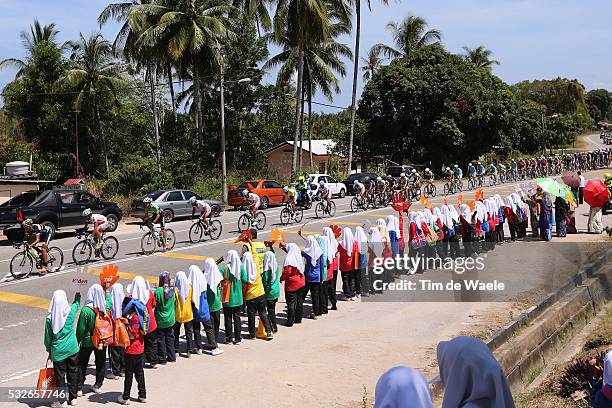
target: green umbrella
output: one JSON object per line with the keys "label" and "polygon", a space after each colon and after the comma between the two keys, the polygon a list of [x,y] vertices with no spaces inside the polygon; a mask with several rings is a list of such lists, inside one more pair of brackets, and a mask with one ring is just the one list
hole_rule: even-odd
{"label": "green umbrella", "polygon": [[541,187],[543,191],[547,192],[553,196],[555,197],[559,195],[559,183],[556,181],[550,178],[537,178],[536,181],[537,186]]}

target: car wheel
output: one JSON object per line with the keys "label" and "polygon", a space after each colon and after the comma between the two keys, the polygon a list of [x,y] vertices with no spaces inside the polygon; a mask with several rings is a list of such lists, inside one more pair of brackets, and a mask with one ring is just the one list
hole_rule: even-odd
{"label": "car wheel", "polygon": [[344,198],[346,196],[346,192],[344,188],[343,187],[340,191],[339,196],[340,198]]}
{"label": "car wheel", "polygon": [[167,224],[168,223],[172,221],[174,217],[174,214],[172,210],[168,209],[165,210],[164,209],[162,215],[163,213],[164,220]]}
{"label": "car wheel", "polygon": [[108,229],[109,232],[113,232],[117,229],[119,221],[117,215],[111,213],[111,214],[106,215],[107,219],[108,223],[109,221],[110,226]]}
{"label": "car wheel", "polygon": [[269,199],[268,197],[264,197],[261,199],[261,203],[260,208],[263,209],[267,209],[269,205]]}
{"label": "car wheel", "polygon": [[50,234],[52,239],[54,237],[56,230],[55,224],[53,222],[49,221],[44,221],[40,224],[50,229],[51,233]]}

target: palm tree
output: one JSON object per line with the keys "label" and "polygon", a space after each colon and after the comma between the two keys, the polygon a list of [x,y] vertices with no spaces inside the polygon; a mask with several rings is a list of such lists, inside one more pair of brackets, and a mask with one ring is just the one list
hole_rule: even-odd
{"label": "palm tree", "polygon": [[265,31],[272,29],[272,23],[267,6],[271,1],[266,0],[233,0],[233,4],[237,9],[242,10],[243,17],[250,18],[254,18],[255,20],[258,34],[261,38],[260,25]]}
{"label": "palm tree", "polygon": [[418,16],[408,15],[401,23],[391,22],[386,25],[387,30],[391,32],[396,48],[380,43],[372,47],[374,52],[381,53],[389,58],[410,58],[412,54],[422,48],[429,46],[437,46],[441,44],[440,41],[442,36],[440,31],[435,29],[428,30],[428,25],[426,20],[422,17]]}
{"label": "palm tree", "polygon": [[80,110],[85,102],[92,111],[92,115],[96,118],[98,135],[103,145],[107,175],[109,174],[108,152],[104,135],[102,131],[99,100],[104,96],[116,94],[117,90],[126,84],[122,74],[125,69],[125,65],[117,61],[114,56],[112,44],[103,38],[100,33],[94,33],[86,39],[81,32],[78,42],[71,43],[72,51],[70,58],[70,66],[64,74],[58,80],[58,85],[63,86],[78,92],[74,103],[75,109]]}
{"label": "palm tree", "polygon": [[466,46],[462,47],[465,52],[464,57],[466,61],[470,62],[482,68],[486,68],[487,70],[491,71],[493,65],[500,65],[500,62],[497,60],[492,60],[491,57],[493,53],[492,51],[485,48],[485,46],[481,45],[474,49],[471,49]]}
{"label": "palm tree", "polygon": [[56,44],[57,36],[59,32],[56,28],[56,24],[54,23],[42,26],[38,20],[34,20],[34,22],[30,27],[30,32],[25,31],[21,31],[19,35],[23,46],[26,52],[26,57],[25,61],[17,58],[9,58],[5,59],[0,62],[0,71],[6,68],[13,68],[17,70],[15,77],[16,79],[22,76],[25,68],[31,60],[34,53],[38,45],[44,42],[50,44]]}
{"label": "palm tree", "polygon": [[363,81],[365,82],[369,81],[372,77],[374,73],[382,64],[383,60],[380,56],[381,55],[371,48],[368,54],[367,58],[361,58],[363,65],[361,69],[363,73]]}
{"label": "palm tree", "polygon": [[188,67],[193,71],[194,91],[194,101],[196,105],[196,116],[197,136],[198,142],[203,143],[203,125],[201,99],[201,74],[200,67],[206,60],[213,60],[216,66],[220,65],[222,58],[220,50],[223,42],[234,37],[233,33],[228,29],[230,21],[228,15],[236,9],[220,0],[159,0],[152,4],[142,4],[135,7],[130,13],[130,23],[132,27],[143,29],[137,41],[138,46],[162,49],[167,49],[168,55],[173,64]]}

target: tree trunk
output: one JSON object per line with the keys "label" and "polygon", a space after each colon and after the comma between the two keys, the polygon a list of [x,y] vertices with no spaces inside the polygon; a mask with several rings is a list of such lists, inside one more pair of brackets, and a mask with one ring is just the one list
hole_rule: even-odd
{"label": "tree trunk", "polygon": [[103,131],[102,132],[101,120],[98,103],[96,101],[95,106],[95,107],[98,125],[98,131],[102,139],[102,141],[104,152],[105,162],[106,172],[107,178],[110,174],[109,164],[108,157],[108,151],[106,142]]}
{"label": "tree trunk", "polygon": [[175,93],[174,88],[172,73],[172,69],[171,65],[167,64],[167,70],[168,84],[170,92],[172,108],[174,115],[176,115],[177,110]]}
{"label": "tree trunk", "polygon": [[299,144],[299,171],[302,172],[303,168],[303,129],[304,107],[304,93],[302,93],[302,99],[300,105],[300,118],[299,123],[300,127]]}
{"label": "tree trunk", "polygon": [[309,166],[311,170],[314,168],[313,162],[312,143],[312,95],[310,91],[308,94],[308,130],[309,152]]}
{"label": "tree trunk", "polygon": [[154,132],[156,148],[156,155],[158,174],[161,174],[161,155],[160,146],[159,123],[156,101],[156,95],[155,91],[156,81],[156,72],[155,67],[152,63],[149,67],[149,78],[151,97],[151,107],[153,116]]}
{"label": "tree trunk", "polygon": [[200,84],[199,71],[197,61],[194,61],[194,65],[193,70],[194,76],[193,80],[194,88],[194,101],[196,105],[196,115],[197,135],[197,139],[199,144],[203,144],[204,140],[203,139],[202,107],[201,105]]}
{"label": "tree trunk", "polygon": [[351,164],[353,160],[354,127],[355,123],[356,105],[357,83],[358,78],[359,60],[360,34],[360,29],[361,23],[360,19],[361,15],[360,10],[360,0],[356,0],[356,36],[355,43],[354,62],[353,83],[352,92],[351,115],[348,158],[348,174],[351,175]]}
{"label": "tree trunk", "polygon": [[292,162],[292,172],[294,176],[297,172],[298,138],[300,134],[300,117],[302,94],[303,68],[303,60],[304,56],[303,51],[300,47],[298,59],[298,71],[296,89],[296,100],[294,123],[294,144]]}

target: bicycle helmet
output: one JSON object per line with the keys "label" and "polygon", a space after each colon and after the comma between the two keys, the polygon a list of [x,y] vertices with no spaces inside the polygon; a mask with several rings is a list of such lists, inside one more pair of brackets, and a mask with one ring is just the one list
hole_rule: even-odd
{"label": "bicycle helmet", "polygon": [[92,213],[91,209],[88,208],[86,209],[82,212],[82,214],[85,218],[86,217],[90,216]]}
{"label": "bicycle helmet", "polygon": [[455,163],[454,168],[458,168],[458,165],[456,164]]}
{"label": "bicycle helmet", "polygon": [[33,220],[28,218],[29,219],[25,219],[22,223],[22,226],[25,227],[31,225],[33,225]]}
{"label": "bicycle helmet", "polygon": [[283,189],[284,193],[287,193],[289,189],[289,188],[288,186],[284,186]]}
{"label": "bicycle helmet", "polygon": [[148,204],[152,203],[152,199],[149,197],[145,197],[143,200],[143,204]]}
{"label": "bicycle helmet", "polygon": [[452,168],[448,167],[447,166],[446,171],[451,171],[451,169]]}
{"label": "bicycle helmet", "polygon": [[355,185],[357,185],[359,182],[359,180],[355,179],[353,183]]}
{"label": "bicycle helmet", "polygon": [[189,204],[194,205],[195,205],[195,204],[197,200],[195,196],[193,196],[188,200]]}
{"label": "bicycle helmet", "polygon": [[365,176],[363,179],[364,182],[366,182],[370,181],[370,177],[369,176]]}
{"label": "bicycle helmet", "polygon": [[242,194],[245,198],[249,193],[249,190],[248,189],[244,189],[242,192]]}
{"label": "bicycle helmet", "polygon": [[416,169],[412,169],[413,170],[411,171],[414,175],[416,173]]}
{"label": "bicycle helmet", "polygon": [[319,183],[320,186],[323,187],[325,186],[325,183],[322,179]]}
{"label": "bicycle helmet", "polygon": [[479,160],[478,165],[481,165],[481,162]]}
{"label": "bicycle helmet", "polygon": [[404,172],[403,171],[400,175],[400,177],[405,177],[406,176]]}
{"label": "bicycle helmet", "polygon": [[429,172],[430,170],[431,169],[427,168],[426,167],[425,172]]}

